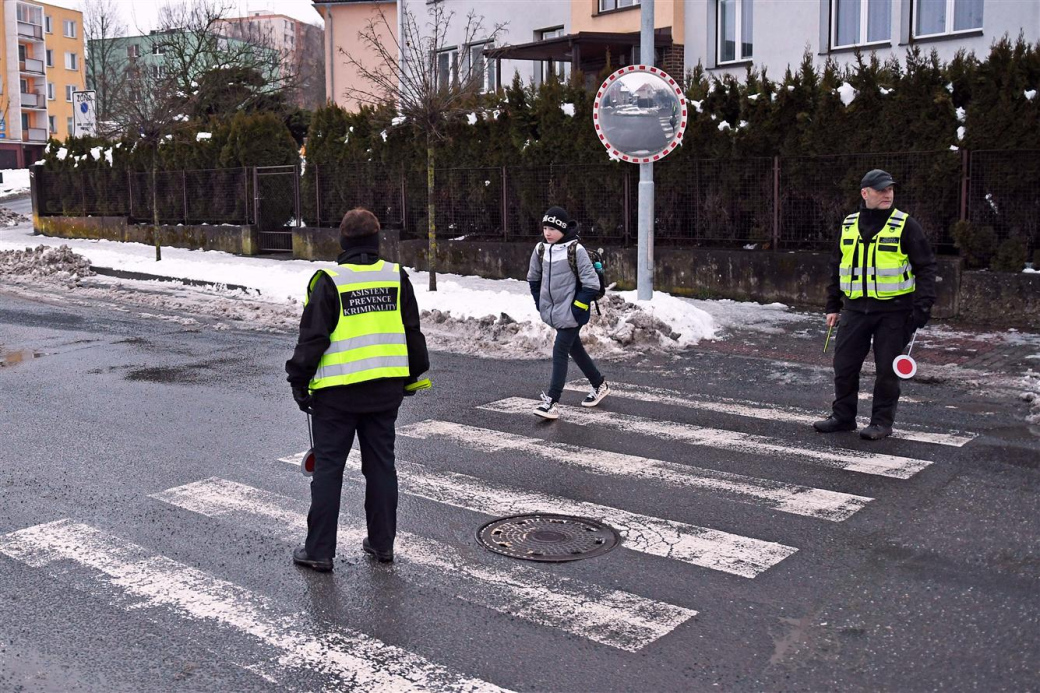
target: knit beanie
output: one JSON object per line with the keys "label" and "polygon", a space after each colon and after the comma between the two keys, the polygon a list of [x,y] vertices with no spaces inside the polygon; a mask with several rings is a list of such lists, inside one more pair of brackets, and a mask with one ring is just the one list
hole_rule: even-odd
{"label": "knit beanie", "polygon": [[544,214],[542,220],[542,226],[550,226],[554,227],[562,233],[567,235],[567,232],[576,228],[577,223],[571,219],[566,210],[559,206],[552,206]]}

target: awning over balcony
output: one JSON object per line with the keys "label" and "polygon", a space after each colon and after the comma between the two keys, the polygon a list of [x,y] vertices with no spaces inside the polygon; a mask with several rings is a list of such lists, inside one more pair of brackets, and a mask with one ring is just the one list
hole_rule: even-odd
{"label": "awning over balcony", "polygon": [[[632,56],[637,55],[640,41],[640,32],[622,33],[590,32],[580,32],[570,35],[522,44],[499,47],[486,51],[488,59],[569,62],[577,69],[588,72],[601,69],[606,62],[606,54],[610,52],[612,65],[633,64]],[[655,48],[665,48],[672,45],[671,27],[655,30]]]}

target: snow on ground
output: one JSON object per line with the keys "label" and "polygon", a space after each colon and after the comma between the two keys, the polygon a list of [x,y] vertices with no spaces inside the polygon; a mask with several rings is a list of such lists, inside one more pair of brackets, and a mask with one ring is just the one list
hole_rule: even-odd
{"label": "snow on ground", "polygon": [[0,171],[2,175],[3,181],[0,185],[0,199],[4,199],[28,193],[30,190],[29,169],[5,169]]}

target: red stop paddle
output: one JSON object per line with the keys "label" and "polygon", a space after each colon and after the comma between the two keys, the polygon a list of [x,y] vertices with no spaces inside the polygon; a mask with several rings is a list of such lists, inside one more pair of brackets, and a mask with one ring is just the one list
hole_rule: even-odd
{"label": "red stop paddle", "polygon": [[303,475],[308,476],[312,476],[315,470],[315,455],[313,447],[313,438],[311,426],[311,419],[310,414],[307,414],[308,428],[310,447],[304,454],[300,463],[300,470]]}
{"label": "red stop paddle", "polygon": [[895,358],[893,362],[893,370],[898,377],[905,380],[914,377],[917,371],[917,365],[915,360],[909,355],[913,347],[917,332],[915,330],[906,355],[900,355]]}

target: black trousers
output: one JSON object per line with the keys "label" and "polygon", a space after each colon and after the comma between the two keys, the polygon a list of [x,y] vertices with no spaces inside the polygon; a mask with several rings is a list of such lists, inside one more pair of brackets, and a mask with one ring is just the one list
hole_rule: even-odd
{"label": "black trousers", "polygon": [[311,505],[307,520],[308,532],[305,546],[309,557],[316,559],[335,557],[343,477],[346,460],[357,433],[362,461],[362,472],[366,480],[365,509],[369,542],[378,551],[392,550],[396,533],[396,515],[398,500],[398,485],[395,464],[395,424],[398,414],[398,408],[382,412],[350,414],[331,410],[316,403],[313,418],[315,469],[311,482]]}
{"label": "black trousers", "polygon": [[593,387],[599,387],[604,379],[591,358],[585,350],[580,338],[580,327],[557,329],[553,352],[553,366],[549,389],[547,393],[549,397],[556,401],[560,399],[565,385],[568,369],[568,359],[572,358]]}
{"label": "black trousers", "polygon": [[896,311],[867,313],[843,310],[839,323],[834,355],[834,369],[835,399],[833,403],[833,416],[842,421],[854,421],[856,416],[861,368],[868,352],[873,348],[876,371],[872,405],[871,423],[890,427],[894,421],[900,389],[900,380],[893,370],[893,361],[908,343],[912,333],[912,311]]}

